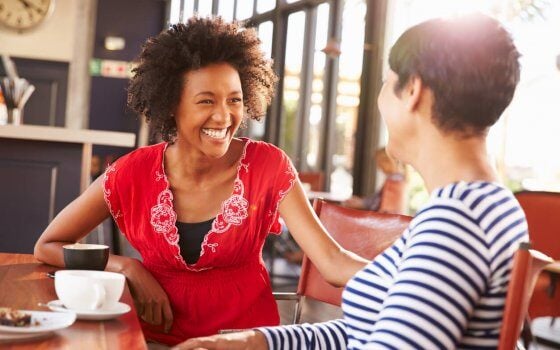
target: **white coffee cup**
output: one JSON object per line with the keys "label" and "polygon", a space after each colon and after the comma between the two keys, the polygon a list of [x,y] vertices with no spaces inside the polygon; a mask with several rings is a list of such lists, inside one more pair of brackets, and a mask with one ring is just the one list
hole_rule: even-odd
{"label": "white coffee cup", "polygon": [[116,307],[123,293],[125,280],[125,276],[119,273],[102,271],[82,270],[60,270],[55,273],[55,290],[58,297],[66,308],[74,310],[110,310]]}

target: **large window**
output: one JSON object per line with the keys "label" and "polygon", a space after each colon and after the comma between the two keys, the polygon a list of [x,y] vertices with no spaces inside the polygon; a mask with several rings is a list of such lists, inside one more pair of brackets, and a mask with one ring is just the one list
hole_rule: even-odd
{"label": "large window", "polygon": [[[434,0],[392,1],[392,10],[388,16],[391,20],[388,33],[387,47],[389,47],[406,28],[417,23],[430,18],[457,14],[474,11],[480,11],[493,16],[502,22],[511,33],[516,45],[521,53],[521,79],[513,100],[498,122],[491,130],[489,136],[488,149],[494,160],[503,182],[514,191],[523,189],[536,190],[560,191],[560,157],[555,155],[560,148],[560,97],[560,40],[543,40],[543,38],[556,38],[560,32],[560,1],[503,0],[481,1],[472,1],[468,0],[443,2]],[[411,176],[411,206],[413,211],[423,204],[427,196],[420,179],[415,173]]]}
{"label": "large window", "polygon": [[300,95],[302,83],[302,65],[304,37],[299,34],[305,32],[305,14],[302,10],[289,15],[288,19],[287,38],[289,38],[286,43],[284,74],[283,79],[282,105],[281,118],[280,147],[299,165],[299,156],[297,147],[299,126],[298,118],[302,113],[300,101]]}
{"label": "large window", "polygon": [[344,5],[342,25],[342,33],[340,50],[339,70],[337,88],[335,130],[333,141],[334,145],[334,153],[331,159],[333,171],[331,177],[335,177],[331,183],[331,191],[336,192],[344,196],[351,196],[353,188],[353,180],[351,175],[354,163],[354,153],[360,92],[360,84],[362,69],[366,5],[364,0],[347,0]]}

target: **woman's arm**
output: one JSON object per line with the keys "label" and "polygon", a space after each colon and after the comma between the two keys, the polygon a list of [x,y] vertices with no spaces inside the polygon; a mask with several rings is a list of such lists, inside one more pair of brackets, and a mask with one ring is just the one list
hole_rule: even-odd
{"label": "woman's arm", "polygon": [[35,245],[34,254],[37,259],[45,263],[62,267],[64,266],[63,253],[62,246],[68,244],[75,243],[84,237],[110,215],[108,208],[103,198],[102,177],[98,177],[86,190],[86,191],[64,208],[54,219],[48,226],[42,234]]}
{"label": "woman's arm", "polygon": [[[103,176],[99,176],[85,192],[61,211],[49,225],[38,240],[35,246],[34,255],[39,261],[56,266],[64,267],[63,250],[62,246],[66,244],[75,243],[85,236],[110,215],[109,209],[103,197]],[[170,329],[173,317],[168,297],[163,289],[151,274],[143,266],[139,261],[133,258],[110,254],[106,270],[124,274],[127,278],[130,290],[135,302],[139,317],[152,324],[159,325],[163,323],[165,332]]]}
{"label": "woman's arm", "polygon": [[360,257],[355,254],[344,249],[328,234],[311,207],[302,187],[298,180],[294,186],[285,197],[282,201],[279,208],[280,214],[286,223],[290,232],[298,244],[315,265],[326,280],[330,283],[336,286],[344,286],[351,277],[365,266],[369,261]]}
{"label": "woman's arm", "polygon": [[347,347],[347,340],[346,325],[344,320],[335,320],[322,323],[269,327],[265,327],[243,332],[210,336],[208,337],[192,338],[174,347],[173,350],[189,350],[193,349],[224,350],[248,349],[257,350],[289,350],[293,349],[306,350],[319,350],[323,349],[338,350],[345,350]]}
{"label": "woman's arm", "polygon": [[[99,176],[86,190],[86,191],[64,208],[54,219],[48,226],[35,244],[34,255],[39,261],[55,266],[64,267],[63,249],[62,246],[67,244],[76,243],[90,232],[110,215],[109,210],[103,196],[103,176]],[[122,272],[129,267],[131,258],[118,256],[114,255],[110,255],[109,261],[107,267],[107,271]]]}

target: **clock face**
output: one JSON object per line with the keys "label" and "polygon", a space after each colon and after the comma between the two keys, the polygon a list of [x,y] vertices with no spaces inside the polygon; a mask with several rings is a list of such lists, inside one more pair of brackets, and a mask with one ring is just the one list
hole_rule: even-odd
{"label": "clock face", "polygon": [[54,6],[54,0],[0,0],[0,24],[12,29],[19,30],[24,30],[35,27],[48,17]]}

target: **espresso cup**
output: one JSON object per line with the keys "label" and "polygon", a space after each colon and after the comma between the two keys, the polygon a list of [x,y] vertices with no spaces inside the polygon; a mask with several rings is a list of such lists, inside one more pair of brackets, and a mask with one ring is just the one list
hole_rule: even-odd
{"label": "espresso cup", "polygon": [[107,264],[109,256],[109,247],[105,245],[93,244],[86,244],[76,243],[74,244],[63,245],[63,249],[64,261],[66,269],[87,270],[104,270]]}
{"label": "espresso cup", "polygon": [[102,271],[80,270],[60,270],[55,273],[55,290],[59,300],[63,303],[66,308],[77,311],[82,310],[88,311],[97,310],[111,310],[116,307],[123,293],[125,281],[125,276],[119,273]]}

